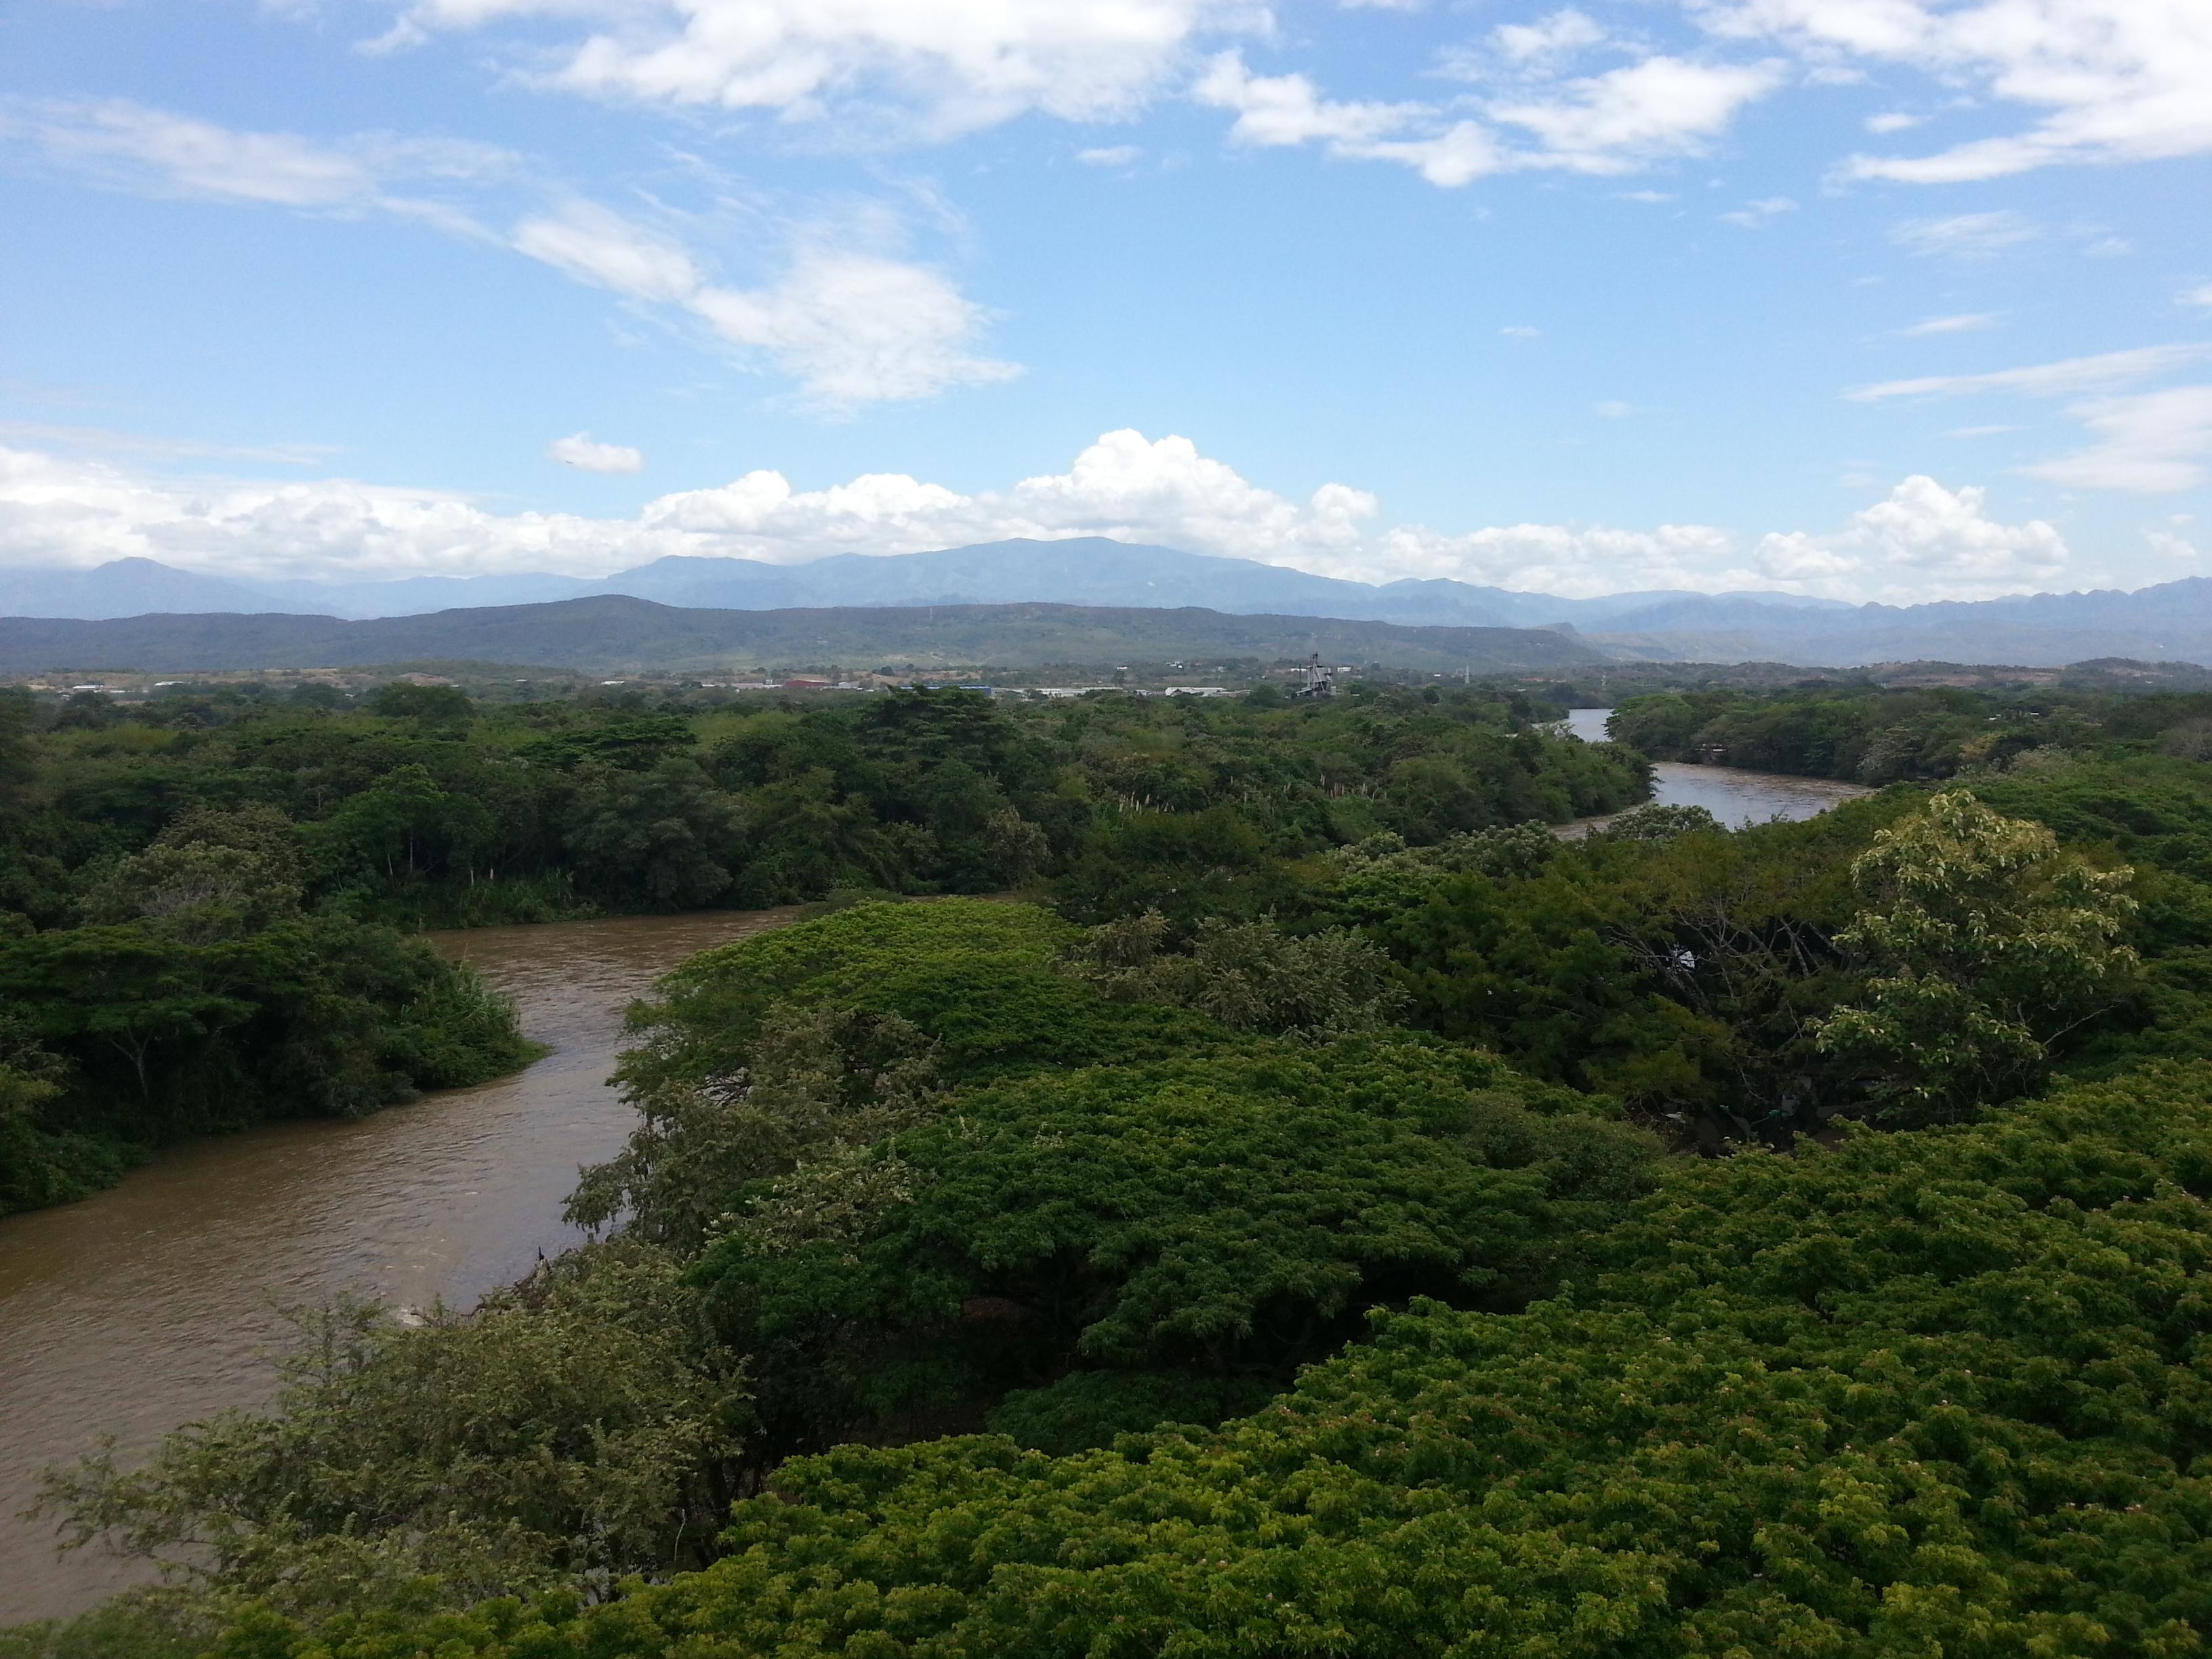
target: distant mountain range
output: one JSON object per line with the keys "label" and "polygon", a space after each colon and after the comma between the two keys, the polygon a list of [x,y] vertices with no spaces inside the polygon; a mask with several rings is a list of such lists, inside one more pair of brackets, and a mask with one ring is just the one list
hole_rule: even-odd
{"label": "distant mountain range", "polygon": [[374,582],[249,581],[202,576],[137,557],[86,570],[0,570],[0,615],[101,619],[160,611],[315,614],[359,619],[617,593],[682,607],[748,610],[1033,603],[1128,608],[1199,607],[1234,614],[1311,615],[1426,625],[1595,628],[1687,600],[1703,603],[1702,625],[1722,626],[1764,616],[1775,607],[1845,608],[1831,602],[1779,594],[1709,596],[1668,591],[1575,600],[1437,579],[1374,585],[1323,577],[1273,565],[1094,538],[1048,541],[1015,540],[900,556],[837,555],[799,566],[739,559],[672,556],[594,581],[538,573],[462,578],[421,577]]}
{"label": "distant mountain range", "polygon": [[1613,657],[1658,660],[1786,661],[1833,667],[1921,659],[2052,666],[2101,656],[2212,663],[2212,580],[2195,577],[2132,592],[2100,592],[1901,607],[1860,605],[1772,592],[1646,592],[1578,600],[1435,579],[1366,585],[1252,562],[1087,537],[1058,541],[1010,541],[901,556],[838,555],[799,566],[734,558],[670,556],[595,581],[542,574],[349,583],[244,581],[198,575],[144,559],[122,559],[91,570],[0,570],[0,617],[107,619],[156,614],[289,614],[361,620],[619,595],[680,608],[722,611],[1054,605],[1127,610],[1195,608],[1228,615],[1322,617],[1427,627],[1572,629]]}
{"label": "distant mountain range", "polygon": [[681,607],[604,594],[533,605],[449,609],[426,616],[353,620],[276,613],[168,615],[103,619],[0,618],[0,673],[212,671],[451,661],[529,665],[596,672],[719,672],[759,666],[993,665],[1015,668],[1194,659],[1194,674],[1213,661],[1240,658],[1273,662],[1318,653],[1328,662],[1480,673],[1576,669],[1608,659],[1569,633],[1533,629],[1406,626],[1385,623],[1173,609],[1024,605],[730,610]]}

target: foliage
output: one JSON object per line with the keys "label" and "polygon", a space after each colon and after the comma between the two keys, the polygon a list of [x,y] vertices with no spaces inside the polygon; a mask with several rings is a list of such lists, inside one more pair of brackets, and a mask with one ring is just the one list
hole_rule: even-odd
{"label": "foliage", "polygon": [[742,1226],[711,1243],[694,1272],[755,1362],[763,1418],[782,1451],[1038,1387],[1074,1366],[1279,1382],[1354,1334],[1365,1307],[1420,1294],[1481,1305],[1514,1304],[1550,1281],[1573,1243],[1649,1181],[1652,1150],[1641,1135],[1525,1084],[1489,1059],[1396,1038],[1346,1039],[1320,1051],[1255,1043],[1215,1058],[1039,1072],[963,1093],[895,1143],[903,1194],[857,1232],[770,1252]]}
{"label": "foliage", "polygon": [[1602,1276],[1567,1296],[1508,1314],[1419,1307],[1379,1322],[1374,1340],[1310,1371],[1276,1405],[1211,1433],[1168,1430],[1060,1459],[991,1436],[837,1451],[786,1467],[772,1497],[739,1505],[726,1559],[603,1609],[505,1601],[428,1623],[400,1614],[346,1615],[312,1632],[261,1616],[238,1626],[229,1652],[374,1659],[419,1651],[547,1659],[704,1650],[724,1655],[1279,1653],[1600,1656],[2199,1653],[2212,1620],[2205,1393],[2194,1361],[2211,1331],[2199,1284],[2212,1263],[2212,1072],[2195,1065],[2073,1091],[1972,1127],[1850,1139],[1841,1148],[1680,1165],[1605,1243]]}
{"label": "foliage", "polygon": [[696,1295],[679,1284],[673,1261],[646,1246],[599,1245],[554,1263],[465,1316],[441,1309],[416,1316],[355,1303],[302,1315],[303,1339],[283,1362],[279,1395],[267,1412],[225,1413],[171,1435],[147,1464],[127,1468],[110,1451],[48,1477],[41,1505],[66,1517],[65,1535],[79,1546],[108,1532],[177,1577],[312,1613],[375,1597],[403,1597],[426,1578],[463,1601],[561,1583],[609,1587],[623,1574],[703,1560],[718,1513],[732,1495],[725,1470],[746,1424],[741,1367],[708,1340]]}
{"label": "foliage", "polygon": [[2112,1005],[2137,963],[2134,951],[2114,942],[2136,905],[2122,890],[2134,873],[2126,867],[2100,872],[2078,855],[2063,854],[2047,827],[2001,816],[1963,790],[1948,790],[1881,832],[1850,866],[1855,886],[1869,902],[1837,940],[1871,968],[1860,994],[1825,1018],[1816,1030],[1820,1047],[1866,1069],[1891,1115],[1905,1121],[1939,1121],[2039,1083],[2054,1042]]}
{"label": "foliage", "polygon": [[1217,1425],[1225,1419],[1247,1414],[1265,1407],[1273,1389],[1255,1377],[1225,1378],[1179,1373],[1078,1370],[1045,1387],[1013,1391],[987,1419],[988,1431],[1006,1436],[1019,1446],[1059,1456],[1114,1444],[1121,1436],[1156,1430],[1169,1425]]}
{"label": "foliage", "polygon": [[1091,929],[1069,955],[1071,970],[1112,1000],[1161,1003],[1192,1009],[1232,1030],[1305,1034],[1319,1039],[1391,1025],[1407,999],[1390,976],[1389,957],[1372,941],[1342,928],[1295,937],[1266,920],[1234,924],[1214,917],[1201,921],[1183,951],[1164,950],[1171,927],[1157,910]]}
{"label": "foliage", "polygon": [[[75,781],[137,836],[70,854],[69,904],[116,896],[89,935],[126,963],[122,935],[196,963],[495,862],[456,800],[506,788],[532,835],[568,836],[593,790],[636,804],[610,832],[676,823],[738,892],[977,886],[1023,878],[1053,903],[860,902],[694,959],[635,1011],[620,1079],[641,1112],[631,1145],[580,1186],[574,1212],[609,1234],[475,1321],[363,1326],[367,1362],[257,1422],[187,1432],[144,1486],[98,1467],[58,1490],[81,1524],[163,1549],[204,1533],[227,1541],[197,1601],[226,1622],[225,1659],[744,1659],[747,1654],[1825,1656],[2197,1654],[2212,1631],[2212,1410],[2202,1379],[2212,1255],[2212,1066],[2144,1060],[2212,1048],[2212,777],[2170,740],[2205,710],[2053,700],[2038,727],[2068,741],[1968,749],[1985,705],[1938,694],[1844,719],[1864,687],[1674,707],[1681,742],[1747,731],[1850,757],[1850,732],[1953,731],[1972,793],[1896,787],[1805,822],[1728,832],[1692,811],[1644,809],[1577,842],[1506,817],[1534,799],[1597,812],[1633,760],[1545,737],[1510,695],[1165,709],[1105,702],[1024,712],[932,692],[823,709],[478,712],[457,736],[392,738],[328,811],[175,836],[177,773]],[[324,825],[379,789],[428,805],[374,847],[389,877],[336,877]],[[595,902],[654,903],[639,870],[687,859],[616,841],[603,869],[572,849],[552,866]],[[302,872],[295,909],[262,918],[235,860],[293,847]],[[32,1032],[15,1074],[69,1082],[96,1052]],[[37,733],[38,746],[142,740],[115,723]],[[1725,1158],[1665,1159],[1638,1121]],[[2027,1100],[2045,1072],[2103,1078]]]}
{"label": "foliage", "polygon": [[885,1140],[926,1121],[933,1103],[935,1077],[927,1038],[899,1015],[781,1003],[769,1009],[746,1048],[746,1065],[732,1072],[700,1077],[678,1071],[630,1094],[642,1120],[620,1154],[585,1172],[567,1208],[569,1220],[598,1230],[620,1220],[626,1236],[696,1251],[747,1186],[789,1176],[805,1163]]}

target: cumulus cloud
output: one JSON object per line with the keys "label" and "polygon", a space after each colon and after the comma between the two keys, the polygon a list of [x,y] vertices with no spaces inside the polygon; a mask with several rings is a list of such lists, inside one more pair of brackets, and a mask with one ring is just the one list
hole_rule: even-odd
{"label": "cumulus cloud", "polygon": [[689,316],[748,368],[790,379],[802,404],[830,414],[1013,378],[1020,369],[976,351],[990,318],[945,271],[907,258],[881,234],[860,246],[817,225],[788,227],[784,266],[757,288],[731,284],[677,234],[534,179],[520,157],[486,147],[371,135],[325,143],[287,134],[242,132],[122,101],[0,105],[0,138],[28,144],[50,162],[135,192],[326,213],[398,215],[477,242],[503,246],[579,281],[644,306],[671,307]]}
{"label": "cumulus cloud", "polygon": [[2178,302],[2185,306],[2212,311],[2212,283],[2207,283],[2185,291],[2178,296]]}
{"label": "cumulus cloud", "polygon": [[1753,557],[1766,578],[1804,592],[1832,597],[1903,603],[1930,599],[1973,599],[2048,586],[2069,566],[2070,552],[2059,532],[2042,520],[2009,526],[1988,516],[1985,489],[1969,486],[1953,490],[1923,474],[1900,482],[1885,500],[1855,514],[1844,530],[1822,536],[1799,532],[1767,534],[1757,545]]}
{"label": "cumulus cloud", "polygon": [[639,448],[599,442],[587,433],[581,432],[553,441],[547,446],[547,458],[572,468],[602,474],[635,474],[643,470],[646,458]]}
{"label": "cumulus cloud", "polygon": [[1770,534],[1747,556],[1726,528],[1675,523],[1650,528],[1520,523],[1455,531],[1388,522],[1371,492],[1330,482],[1298,498],[1260,486],[1184,438],[1121,430],[1103,434],[1059,471],[970,494],[902,474],[867,474],[819,489],[799,489],[775,471],[754,471],[722,485],[661,495],[627,518],[489,511],[462,496],[328,478],[311,483],[171,481],[94,461],[0,447],[0,564],[86,566],[130,555],[235,576],[376,577],[548,571],[594,577],[665,556],[740,556],[792,564],[848,550],[884,556],[1005,538],[1103,535],[1371,581],[1437,577],[1574,597],[1668,587],[1719,591],[1771,585],[1849,598],[1969,597],[2056,577],[2069,556],[2057,532],[2046,524],[2006,525],[1990,517],[1983,492],[1911,477],[1835,534]]}

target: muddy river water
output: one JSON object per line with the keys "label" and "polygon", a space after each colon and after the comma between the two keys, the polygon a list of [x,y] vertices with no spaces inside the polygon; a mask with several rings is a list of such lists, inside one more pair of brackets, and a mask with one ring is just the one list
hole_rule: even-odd
{"label": "muddy river water", "polygon": [[526,1031],[553,1052],[520,1074],[358,1120],[282,1125],[174,1148],[113,1188],[80,1203],[0,1220],[0,1624],[74,1613],[144,1575],[137,1565],[88,1550],[56,1560],[50,1527],[20,1519],[43,1466],[85,1452],[105,1432],[131,1449],[222,1407],[255,1403],[270,1388],[269,1351],[287,1330],[282,1310],[353,1290],[421,1306],[437,1299],[466,1304],[574,1241],[561,1212],[580,1165],[602,1160],[621,1146],[633,1115],[605,1084],[619,1048],[623,1009],[659,975],[695,952],[781,923],[798,911],[609,919],[434,936],[518,1000]]}
{"label": "muddy river water", "polygon": [[[623,1011],[657,976],[695,952],[782,923],[796,911],[599,920],[438,936],[518,1000],[526,1030],[553,1052],[518,1075],[358,1121],[278,1126],[173,1149],[112,1190],[72,1206],[0,1220],[0,1624],[74,1613],[143,1575],[137,1565],[87,1551],[56,1561],[50,1525],[20,1519],[42,1467],[88,1450],[102,1433],[139,1449],[174,1425],[266,1396],[270,1351],[287,1330],[281,1310],[356,1291],[411,1305],[469,1302],[573,1242],[560,1213],[578,1169],[617,1150],[632,1115],[605,1083],[619,1048]],[[1728,823],[1809,816],[1862,791],[1845,785],[1712,767],[1660,766],[1656,799],[1706,806]],[[1601,740],[1606,709],[1574,711],[1576,734]]]}

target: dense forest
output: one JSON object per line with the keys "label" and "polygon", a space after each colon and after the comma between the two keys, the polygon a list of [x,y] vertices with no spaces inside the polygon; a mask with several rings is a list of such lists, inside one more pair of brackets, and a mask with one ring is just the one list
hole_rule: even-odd
{"label": "dense forest", "polygon": [[1881,785],[1900,781],[1941,780],[1966,770],[2008,768],[2016,757],[2034,750],[2112,757],[2161,753],[2189,759],[2212,758],[2212,691],[2097,690],[2075,686],[2023,685],[2002,689],[1891,688],[1811,682],[1790,690],[1693,690],[1666,691],[1623,699],[1613,716],[1613,733],[1652,759],[1700,762]]}
{"label": "dense forest", "polygon": [[[138,1464],[95,1457],[51,1475],[45,1508],[65,1532],[168,1562],[170,1582],[66,1625],[0,1634],[0,1659],[682,1659],[682,1656],[2186,1656],[2212,1637],[2212,786],[2187,701],[2114,702],[1807,821],[1726,831],[1696,810],[1646,805],[1567,841],[1543,823],[1642,793],[1639,757],[1554,736],[1514,692],[1373,693],[1326,707],[1096,705],[1026,712],[935,693],[809,710],[471,709],[410,690],[362,713],[284,710],[189,728],[208,743],[264,720],[322,732],[319,765],[374,742],[450,795],[475,793],[424,759],[508,769],[562,836],[590,790],[644,778],[728,803],[717,899],[799,867],[838,896],[813,917],[692,959],[635,1011],[620,1078],[639,1125],[570,1200],[593,1239],[467,1315],[339,1305],[310,1319],[273,1406],[188,1427]],[[450,840],[319,865],[347,799],[276,769],[264,795],[190,810],[286,814],[319,915],[455,919],[567,905],[682,902],[562,863],[477,865]],[[1808,719],[1808,691],[1697,705],[1662,755],[1713,727]],[[774,789],[821,812],[803,867],[746,805]],[[44,789],[100,757],[90,725],[36,733]],[[1941,695],[1861,714],[1930,738],[1966,717]],[[650,720],[690,742],[644,757],[592,746]],[[90,895],[107,876],[56,852],[51,890]],[[1697,695],[1626,705],[1618,737]]]}
{"label": "dense forest", "polygon": [[1388,830],[1424,844],[1466,830],[1601,811],[1641,798],[1643,763],[1552,736],[1524,696],[1361,692],[1328,707],[1291,707],[1275,692],[1234,702],[1109,701],[1012,712],[978,695],[918,691],[779,707],[617,694],[478,708],[460,688],[400,681],[356,701],[329,687],[181,686],[148,700],[0,696],[0,1213],[79,1195],[161,1142],[279,1116],[352,1113],[507,1070],[527,1055],[509,1010],[404,931],[609,912],[763,907],[846,893],[977,893],[1051,881],[1074,914],[1109,915],[1139,892],[1178,911],[1260,912],[1300,857]]}

